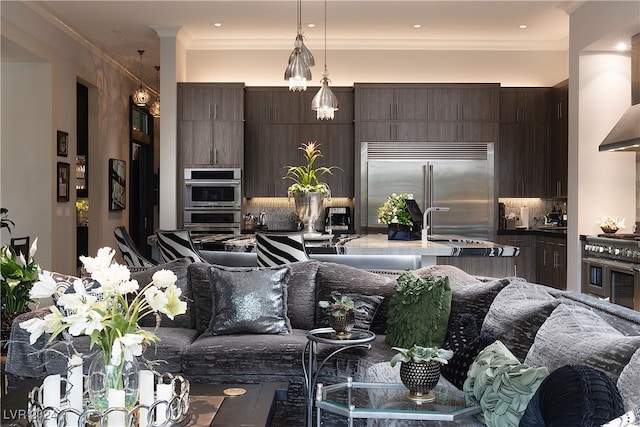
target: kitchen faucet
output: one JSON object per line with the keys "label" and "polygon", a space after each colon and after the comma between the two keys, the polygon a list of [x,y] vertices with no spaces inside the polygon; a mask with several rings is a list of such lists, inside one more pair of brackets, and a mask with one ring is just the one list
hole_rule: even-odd
{"label": "kitchen faucet", "polygon": [[448,211],[451,209],[448,207],[430,207],[425,210],[423,215],[423,219],[422,240],[424,241],[428,240],[428,236],[432,234],[432,229],[428,222],[429,214],[434,211]]}

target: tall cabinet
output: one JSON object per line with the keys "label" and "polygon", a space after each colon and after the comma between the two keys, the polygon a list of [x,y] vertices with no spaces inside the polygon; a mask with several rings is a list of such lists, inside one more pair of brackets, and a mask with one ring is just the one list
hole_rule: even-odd
{"label": "tall cabinet", "polygon": [[311,101],[319,89],[310,87],[304,92],[291,92],[285,87],[246,87],[246,101],[245,151],[245,197],[287,197],[287,187],[293,182],[282,179],[286,172],[285,166],[302,164],[304,160],[302,152],[298,149],[303,142],[315,141],[319,143],[323,157],[317,161],[316,166],[338,166],[333,175],[323,175],[322,180],[328,183],[334,197],[353,197],[353,88],[331,87],[339,102],[339,108],[333,120],[317,120],[315,112],[311,110]]}
{"label": "tall cabinet", "polygon": [[546,152],[547,166],[549,173],[547,177],[546,194],[549,197],[567,197],[568,165],[568,80],[562,82],[551,89],[549,99],[548,113],[549,117],[549,135]]}
{"label": "tall cabinet", "polygon": [[499,197],[542,197],[546,191],[546,179],[544,172],[548,128],[547,123],[547,101],[549,94],[549,88],[501,88],[500,93],[500,141],[498,149],[498,155]]}
{"label": "tall cabinet", "polygon": [[184,191],[184,176],[183,171],[185,167],[244,167],[244,83],[178,83],[177,102],[177,210],[178,226],[183,227]]}

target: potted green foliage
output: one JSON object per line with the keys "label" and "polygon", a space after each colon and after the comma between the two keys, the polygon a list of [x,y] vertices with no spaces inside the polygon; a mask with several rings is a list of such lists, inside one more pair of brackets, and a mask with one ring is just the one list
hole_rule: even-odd
{"label": "potted green foliage", "polygon": [[288,196],[294,198],[297,213],[304,225],[305,232],[311,234],[315,233],[314,224],[319,218],[322,210],[323,198],[330,197],[331,191],[329,185],[325,182],[321,182],[320,179],[323,175],[332,174],[334,169],[340,169],[336,166],[315,166],[316,161],[323,156],[316,141],[301,144],[299,150],[303,151],[306,161],[306,165],[294,166],[285,166],[287,171],[283,179],[288,179],[294,181],[288,188]]}
{"label": "potted green foliage", "polygon": [[435,347],[425,347],[414,345],[409,348],[391,347],[398,352],[390,361],[391,366],[395,367],[398,362],[401,362],[400,371],[400,378],[402,382],[409,390],[407,397],[415,401],[426,402],[435,400],[435,396],[432,391],[439,381],[441,365],[446,364],[453,356],[453,351]]}
{"label": "potted green foliage", "polygon": [[326,309],[328,314],[329,324],[334,329],[336,338],[347,338],[351,335],[350,332],[355,325],[355,313],[362,310],[362,301],[354,301],[351,297],[335,292],[331,292],[331,301],[322,300],[318,302],[319,307]]}

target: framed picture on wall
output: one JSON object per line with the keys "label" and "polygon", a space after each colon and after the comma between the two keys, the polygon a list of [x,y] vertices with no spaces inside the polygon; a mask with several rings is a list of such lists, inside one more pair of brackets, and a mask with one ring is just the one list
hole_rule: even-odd
{"label": "framed picture on wall", "polygon": [[67,157],[68,155],[68,133],[63,131],[58,130],[57,133],[57,154],[58,156]]}
{"label": "framed picture on wall", "polygon": [[124,160],[114,159],[109,159],[109,210],[113,211],[126,209],[126,184],[125,180],[126,176],[126,163]]}
{"label": "framed picture on wall", "polygon": [[70,168],[70,164],[63,162],[57,162],[57,202],[69,202],[69,190]]}

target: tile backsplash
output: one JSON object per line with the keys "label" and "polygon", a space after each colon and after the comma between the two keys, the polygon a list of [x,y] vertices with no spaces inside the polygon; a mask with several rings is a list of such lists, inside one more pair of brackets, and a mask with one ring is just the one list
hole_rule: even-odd
{"label": "tile backsplash", "polygon": [[524,206],[529,207],[529,223],[528,225],[531,229],[544,224],[544,218],[548,213],[552,211],[554,207],[562,209],[563,213],[567,208],[566,201],[554,199],[524,198],[500,198],[499,201],[505,204],[505,213],[507,217],[512,213],[518,218],[517,225],[525,225],[520,223],[520,208]]}
{"label": "tile backsplash", "polygon": [[[279,197],[281,198],[252,198],[243,200],[243,215],[249,213],[257,217],[261,212],[265,213],[268,228],[274,230],[291,230],[295,229],[295,204],[293,198]],[[350,206],[353,214],[353,199],[345,198],[332,198],[330,199],[325,199],[323,203],[324,207],[337,206]],[[324,227],[324,217],[321,217],[316,224],[316,229],[321,231]]]}

